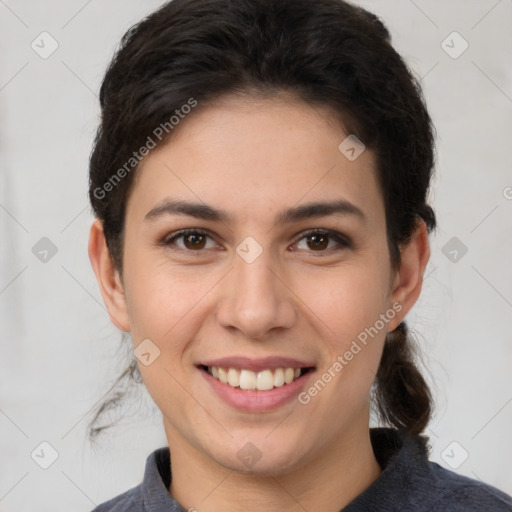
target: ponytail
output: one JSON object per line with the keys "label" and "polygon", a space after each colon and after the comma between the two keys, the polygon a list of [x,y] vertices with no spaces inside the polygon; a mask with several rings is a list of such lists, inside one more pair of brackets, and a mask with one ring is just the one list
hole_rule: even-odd
{"label": "ponytail", "polygon": [[405,430],[413,434],[420,434],[426,427],[431,417],[432,411],[432,398],[430,390],[414,361],[414,352],[405,322],[401,322],[396,329],[387,334],[384,348],[376,378],[376,385],[375,396],[378,413],[383,421],[401,430]]}

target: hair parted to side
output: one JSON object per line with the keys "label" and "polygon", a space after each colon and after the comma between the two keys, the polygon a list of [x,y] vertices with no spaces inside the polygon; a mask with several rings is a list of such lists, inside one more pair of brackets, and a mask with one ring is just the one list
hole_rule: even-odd
{"label": "hair parted to side", "polygon": [[[108,249],[117,268],[122,276],[125,209],[138,167],[132,156],[151,139],[155,147],[167,143],[180,125],[170,126],[169,120],[188,111],[184,106],[197,102],[189,115],[222,97],[235,94],[251,97],[271,97],[284,91],[313,106],[325,106],[338,116],[348,133],[356,135],[376,156],[378,180],[384,200],[388,246],[393,271],[400,266],[400,248],[408,244],[419,220],[425,222],[429,233],[437,227],[435,213],[426,201],[435,162],[434,128],[426,108],[420,85],[391,44],[389,31],[376,16],[344,0],[172,0],[128,30],[105,75],[100,92],[101,119],[90,158],[89,197],[95,214],[103,223]],[[422,433],[431,417],[432,400],[429,388],[417,367],[406,325],[403,321],[398,328],[388,334],[376,380],[375,400],[380,418],[384,423],[412,433]],[[109,409],[108,398],[97,410],[89,425],[90,438],[108,426],[99,426],[103,410]],[[116,383],[134,377],[134,372],[126,370]]]}

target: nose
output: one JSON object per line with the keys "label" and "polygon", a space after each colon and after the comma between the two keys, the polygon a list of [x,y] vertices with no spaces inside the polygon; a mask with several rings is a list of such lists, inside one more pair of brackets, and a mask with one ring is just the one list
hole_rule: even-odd
{"label": "nose", "polygon": [[248,263],[236,253],[234,257],[234,267],[223,282],[222,297],[217,308],[217,320],[219,324],[228,329],[240,331],[246,338],[257,339],[264,339],[272,329],[290,328],[296,320],[296,311],[293,301],[294,294],[287,285],[277,269],[277,265],[271,261],[271,257],[268,251],[264,251],[255,261]]}

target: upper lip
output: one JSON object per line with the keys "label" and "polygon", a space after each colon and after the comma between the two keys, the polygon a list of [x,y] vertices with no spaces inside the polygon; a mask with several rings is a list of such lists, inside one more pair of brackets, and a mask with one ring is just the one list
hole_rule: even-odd
{"label": "upper lip", "polygon": [[285,357],[270,357],[260,358],[238,357],[225,357],[212,360],[202,361],[198,366],[205,365],[203,366],[243,369],[251,370],[257,372],[267,369],[288,368],[310,368],[314,366],[312,363],[291,358]]}

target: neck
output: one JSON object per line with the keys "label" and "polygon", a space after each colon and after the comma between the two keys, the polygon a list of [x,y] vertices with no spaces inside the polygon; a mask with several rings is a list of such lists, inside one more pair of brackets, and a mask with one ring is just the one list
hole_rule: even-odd
{"label": "neck", "polygon": [[186,509],[207,512],[220,512],[228,509],[235,512],[247,512],[265,510],[285,510],[293,512],[338,512],[366,489],[378,478],[382,471],[374,455],[369,434],[369,428],[359,429],[349,431],[334,445],[327,446],[324,452],[316,455],[314,459],[299,468],[288,469],[286,473],[273,475],[257,473],[242,473],[230,470],[205,456],[200,457],[185,443],[170,443],[172,467],[172,480],[169,493]]}

